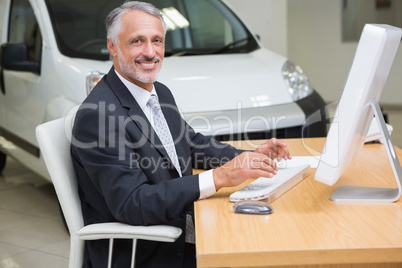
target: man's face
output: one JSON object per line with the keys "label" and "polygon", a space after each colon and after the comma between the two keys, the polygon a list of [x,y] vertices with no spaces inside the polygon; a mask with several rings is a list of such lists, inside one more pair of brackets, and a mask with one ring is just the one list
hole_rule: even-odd
{"label": "man's face", "polygon": [[153,86],[153,83],[157,78],[163,59],[165,50],[164,45],[164,31],[160,19],[147,13],[136,11],[131,11],[123,16],[121,23],[121,31],[118,37],[119,42],[118,45],[114,44],[108,38],[108,46],[109,52],[114,56],[114,67],[123,77],[141,87],[151,91]]}

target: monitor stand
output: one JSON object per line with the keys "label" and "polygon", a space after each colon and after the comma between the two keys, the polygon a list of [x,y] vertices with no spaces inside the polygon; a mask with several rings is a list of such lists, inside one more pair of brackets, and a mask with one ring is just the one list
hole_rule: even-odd
{"label": "monitor stand", "polygon": [[369,187],[347,186],[339,186],[329,199],[336,202],[385,202],[389,203],[397,201],[401,197],[402,191],[402,169],[390,137],[382,112],[378,103],[376,100],[371,100],[370,105],[374,112],[375,117],[378,123],[381,134],[393,171],[398,187],[399,188],[387,188]]}

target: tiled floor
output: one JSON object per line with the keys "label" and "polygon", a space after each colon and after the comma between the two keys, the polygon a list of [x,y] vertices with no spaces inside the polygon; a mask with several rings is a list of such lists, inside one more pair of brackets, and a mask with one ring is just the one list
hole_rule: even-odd
{"label": "tiled floor", "polygon": [[[27,169],[15,161],[9,158],[2,177],[0,177],[0,268],[42,268],[55,267],[59,268],[68,267],[69,245],[69,236],[61,220],[57,198],[54,192],[52,185],[44,181],[38,176]],[[395,145],[402,148],[402,110],[398,109],[388,108],[383,111],[388,114],[389,122],[394,128],[393,132],[391,136]]]}
{"label": "tiled floor", "polygon": [[40,177],[9,157],[6,166],[0,179],[0,268],[38,268],[57,267],[59,268],[68,267],[69,245],[69,235],[63,225],[60,215],[58,202],[52,184],[47,183]]}

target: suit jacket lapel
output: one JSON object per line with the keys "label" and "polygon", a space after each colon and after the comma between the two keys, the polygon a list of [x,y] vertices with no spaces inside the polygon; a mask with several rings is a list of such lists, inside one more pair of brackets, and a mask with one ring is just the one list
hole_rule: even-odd
{"label": "suit jacket lapel", "polygon": [[138,104],[135,99],[125,85],[121,81],[115,73],[113,66],[107,75],[107,81],[111,89],[119,100],[122,106],[128,110],[127,115],[131,118],[138,128],[143,134],[147,139],[161,154],[170,159],[162,143],[141,108]]}

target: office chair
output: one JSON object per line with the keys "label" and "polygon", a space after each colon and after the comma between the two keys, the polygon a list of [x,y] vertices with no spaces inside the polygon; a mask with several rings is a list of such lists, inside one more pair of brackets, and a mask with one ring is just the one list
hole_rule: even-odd
{"label": "office chair", "polygon": [[112,259],[113,239],[133,239],[133,249],[132,254],[131,267],[134,267],[136,246],[137,239],[149,240],[165,242],[173,242],[181,235],[182,230],[176,227],[160,225],[156,226],[134,226],[116,222],[94,224],[90,225],[84,226],[79,196],[78,197],[77,183],[70,155],[70,146],[72,127],[74,120],[75,112],[74,114],[39,125],[36,129],[36,135],[43,158],[52,181],[67,224],[70,235],[70,247],[69,268],[77,268],[82,266],[84,251],[84,240],[88,240],[109,239],[109,252],[108,267],[111,267]]}

